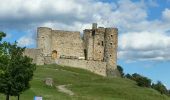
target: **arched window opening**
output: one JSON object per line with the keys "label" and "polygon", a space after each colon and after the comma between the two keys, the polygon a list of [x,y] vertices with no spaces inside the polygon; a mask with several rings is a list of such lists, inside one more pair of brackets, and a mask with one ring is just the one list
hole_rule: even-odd
{"label": "arched window opening", "polygon": [[51,55],[52,59],[56,59],[57,57],[57,51],[55,50],[52,51],[52,57]]}

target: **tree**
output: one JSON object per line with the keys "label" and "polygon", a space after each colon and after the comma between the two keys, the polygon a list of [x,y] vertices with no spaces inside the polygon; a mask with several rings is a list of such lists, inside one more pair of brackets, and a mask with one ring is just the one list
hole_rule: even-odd
{"label": "tree", "polygon": [[123,68],[119,65],[117,65],[117,68],[119,72],[121,77],[125,77],[124,76]]}
{"label": "tree", "polygon": [[126,74],[125,77],[125,78],[132,79],[132,76],[130,74]]}
{"label": "tree", "polygon": [[135,73],[131,75],[130,74],[126,74],[125,77],[132,80],[136,81],[137,85],[143,87],[151,87],[151,79],[148,78],[136,73]]}
{"label": "tree", "polygon": [[155,85],[153,82],[152,87],[152,88],[158,91],[162,94],[164,94],[168,95],[168,91],[164,85],[163,85],[161,81],[158,81]]}
{"label": "tree", "polygon": [[[0,93],[2,93],[6,95],[6,100],[9,100],[9,96],[18,96],[18,100],[19,99],[19,95],[26,90],[30,88],[30,86],[29,81],[32,79],[34,70],[35,70],[35,64],[32,64],[32,59],[28,57],[23,55],[25,48],[18,47],[16,42],[13,44],[6,42],[1,42],[0,45],[0,51],[1,49],[0,56],[0,68],[1,72],[0,77]],[[1,36],[1,33],[0,36],[1,37],[4,37],[4,35]],[[1,39],[3,38],[0,38]]]}
{"label": "tree", "polygon": [[[1,46],[2,45],[1,42],[2,38],[6,36],[7,35],[3,32],[0,32],[0,56],[1,58],[3,53],[3,48]],[[4,71],[0,69],[0,75],[4,73]]]}
{"label": "tree", "polygon": [[148,78],[140,75],[136,73],[135,73],[133,74],[132,75],[132,79],[136,81],[138,86],[145,87],[151,87],[151,79]]}
{"label": "tree", "polygon": [[6,36],[7,35],[3,32],[0,32],[0,40],[1,42],[2,38]]}

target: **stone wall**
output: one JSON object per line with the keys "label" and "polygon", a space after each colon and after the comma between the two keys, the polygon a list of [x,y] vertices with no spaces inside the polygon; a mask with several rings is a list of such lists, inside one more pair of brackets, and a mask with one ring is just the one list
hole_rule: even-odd
{"label": "stone wall", "polygon": [[60,64],[86,69],[91,71],[92,72],[105,76],[106,74],[109,75],[114,76],[116,72],[114,72],[117,68],[117,59],[118,29],[116,28],[111,28],[97,27],[97,26],[96,22],[92,25],[92,29],[86,29],[84,30],[83,39],[81,37],[80,32],[76,31],[53,30],[51,28],[43,27],[39,27],[37,30],[37,48],[39,49],[27,49],[24,53],[34,59],[33,62],[39,65],[44,64],[48,64],[55,63],[56,59],[60,59],[57,62]]}
{"label": "stone wall", "polygon": [[63,65],[74,67],[79,68],[85,69],[97,74],[104,76],[106,76],[106,62],[94,61],[81,60],[71,59],[58,59],[57,62],[58,64]]}
{"label": "stone wall", "polygon": [[86,60],[93,60],[93,49],[94,45],[93,47],[93,41],[92,30],[87,29],[85,30],[84,31],[83,37],[84,41],[84,48],[86,52]]}
{"label": "stone wall", "polygon": [[93,23],[93,28],[91,29],[85,29],[84,32],[84,41],[85,47],[84,45],[86,52],[87,50],[86,56],[87,60],[91,60],[96,61],[106,62],[106,66],[107,74],[111,76],[115,76],[115,71],[117,68],[117,55],[118,39],[118,29],[116,28],[105,28],[101,27],[97,28],[95,23],[94,25]]}
{"label": "stone wall", "polygon": [[93,42],[94,40],[93,45],[94,45],[93,48],[93,55],[94,53],[93,59],[96,61],[103,61],[104,57],[104,40],[105,28],[99,28],[94,30],[95,32],[94,37],[93,35],[94,39]]}
{"label": "stone wall", "polygon": [[25,55],[33,59],[33,63],[36,63],[38,65],[43,65],[44,63],[44,58],[42,54],[42,49],[25,49],[24,54]]}
{"label": "stone wall", "polygon": [[61,55],[68,56],[74,56],[78,58],[79,57],[84,57],[84,51],[83,42],[80,36],[80,32],[74,31],[69,31],[57,30],[53,30],[52,33],[52,51],[54,50],[58,51],[57,52],[58,59]]}
{"label": "stone wall", "polygon": [[52,44],[51,46],[52,43],[52,39],[51,41],[52,36],[51,32],[52,34],[52,29],[51,28],[43,27],[39,27],[37,30],[37,47],[38,49],[42,49],[42,52],[44,56],[50,56],[51,54],[51,48]]}
{"label": "stone wall", "polygon": [[115,71],[117,67],[117,49],[118,39],[117,41],[118,37],[118,29],[116,28],[106,28],[105,39],[105,56],[104,61],[107,62],[107,73],[109,77],[109,75],[111,76],[115,76]]}

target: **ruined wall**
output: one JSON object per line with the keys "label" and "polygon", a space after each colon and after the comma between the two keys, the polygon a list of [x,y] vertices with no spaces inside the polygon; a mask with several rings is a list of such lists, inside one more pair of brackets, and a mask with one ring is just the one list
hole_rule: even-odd
{"label": "ruined wall", "polygon": [[106,62],[94,61],[81,60],[71,59],[58,59],[58,64],[63,65],[74,67],[79,68],[85,69],[97,74],[104,76],[106,76]]}
{"label": "ruined wall", "polygon": [[[84,30],[83,39],[81,39],[80,32],[74,31],[54,30],[50,28],[44,27],[39,27],[37,30],[37,48],[43,50],[41,51],[42,53],[41,54],[35,53],[36,51],[35,50],[29,51],[28,55],[37,60],[33,61],[39,64],[42,64],[42,60],[44,64],[48,64],[55,63],[56,59],[60,59],[57,62],[60,64],[77,67],[89,70],[95,73],[105,76],[106,74],[110,76],[115,76],[116,74],[115,69],[116,71],[117,65],[117,59],[118,29],[116,28],[106,28],[100,27],[98,28],[96,23],[92,24],[92,29],[86,29]],[[82,59],[86,58],[86,60],[78,60],[78,57]],[[42,56],[35,56],[36,54],[40,55]],[[63,59],[60,58],[65,58]]]}
{"label": "ruined wall", "polygon": [[84,42],[85,46],[84,46],[87,53],[87,60],[102,61],[103,61],[104,57],[104,40],[105,28],[101,27],[97,28],[97,25],[95,24],[93,24],[92,29],[85,29],[84,32],[84,37],[83,35],[84,39]]}
{"label": "ruined wall", "polygon": [[104,57],[104,37],[105,29],[103,28],[99,28],[94,30],[93,41],[93,52],[94,56],[93,54],[93,60],[98,61],[103,61]]}
{"label": "ruined wall", "polygon": [[105,55],[104,60],[107,64],[107,75],[110,76],[115,76],[115,70],[117,67],[117,48],[118,44],[117,46],[118,42],[118,29],[116,28],[106,28],[105,33]]}
{"label": "ruined wall", "polygon": [[89,30],[87,29],[85,30],[84,31],[83,37],[84,39],[84,48],[86,53],[84,54],[86,54],[86,58],[88,58],[85,60],[93,60],[93,50],[94,44],[93,46],[94,42],[93,44],[94,40],[93,42],[92,30],[90,28]]}
{"label": "ruined wall", "polygon": [[25,49],[24,54],[25,55],[33,59],[33,63],[36,63],[38,65],[43,65],[44,63],[44,58],[42,54],[42,50],[40,49]]}
{"label": "ruined wall", "polygon": [[51,55],[51,48],[52,40],[51,42],[52,36],[51,32],[52,34],[52,29],[51,28],[43,27],[39,27],[37,30],[37,47],[38,49],[42,49],[43,51],[42,52],[44,56],[48,56]]}
{"label": "ruined wall", "polygon": [[51,51],[56,50],[57,52],[57,56],[60,57],[61,55],[70,56],[74,56],[78,58],[79,57],[84,57],[84,53],[83,42],[80,36],[80,32],[69,31],[57,30],[53,30],[52,33],[52,41],[51,46],[52,44]]}

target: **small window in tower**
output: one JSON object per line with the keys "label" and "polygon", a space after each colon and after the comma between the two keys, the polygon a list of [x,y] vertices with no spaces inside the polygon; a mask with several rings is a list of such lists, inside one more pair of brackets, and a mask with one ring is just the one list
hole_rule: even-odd
{"label": "small window in tower", "polygon": [[99,45],[100,45],[99,41],[98,44]]}
{"label": "small window in tower", "polygon": [[110,56],[111,58],[111,55]]}
{"label": "small window in tower", "polygon": [[92,36],[95,36],[95,30],[92,31]]}
{"label": "small window in tower", "polygon": [[43,36],[42,38],[44,38]]}
{"label": "small window in tower", "polygon": [[102,42],[102,46],[104,46],[103,40]]}
{"label": "small window in tower", "polygon": [[113,35],[110,36],[113,37]]}
{"label": "small window in tower", "polygon": [[112,45],[112,43],[109,44]]}

